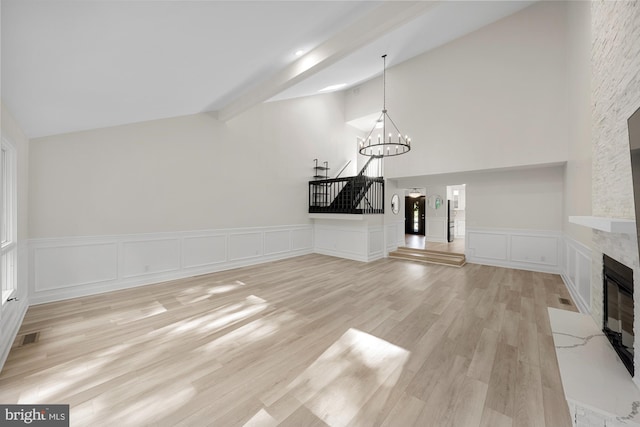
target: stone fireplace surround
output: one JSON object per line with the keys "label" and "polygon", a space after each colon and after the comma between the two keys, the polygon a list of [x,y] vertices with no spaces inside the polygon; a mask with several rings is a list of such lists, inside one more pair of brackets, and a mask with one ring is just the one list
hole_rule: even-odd
{"label": "stone fireplace surround", "polygon": [[[618,2],[594,1],[591,5],[592,56],[591,60],[592,76],[591,80],[592,118],[592,216],[635,221],[635,213],[627,120],[640,106],[640,4],[636,2]],[[592,242],[591,295],[591,316],[601,331],[603,320],[602,259],[605,254],[633,269],[635,283],[640,276],[640,264],[636,232],[612,232],[594,229]],[[640,307],[637,291],[634,296],[634,331],[640,330]],[[640,339],[634,342],[635,357],[634,366],[639,367]],[[640,378],[637,374],[633,381],[640,387]]]}
{"label": "stone fireplace surround", "polygon": [[[627,119],[640,107],[640,1],[602,1],[591,1],[591,103],[592,173],[591,182],[592,218],[604,219],[607,224],[636,221],[635,214]],[[640,373],[638,369],[640,356],[640,339],[636,339],[634,345],[636,377],[631,377],[602,333],[603,313],[603,253],[633,269],[634,283],[640,278],[640,262],[635,227],[612,228],[592,227],[590,303],[590,315],[550,310],[550,318],[564,387],[575,426],[617,426],[640,425]],[[623,388],[627,396],[619,407],[607,405],[609,387],[602,387],[606,378],[613,379],[612,388]],[[634,331],[640,331],[640,292],[634,292]]]}

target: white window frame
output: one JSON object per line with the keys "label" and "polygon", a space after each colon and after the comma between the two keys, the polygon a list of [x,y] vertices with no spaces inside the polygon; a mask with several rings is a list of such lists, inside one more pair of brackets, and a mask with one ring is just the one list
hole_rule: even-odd
{"label": "white window frame", "polygon": [[0,203],[1,221],[0,226],[2,226],[5,232],[0,239],[1,252],[0,273],[2,294],[0,302],[3,304],[17,291],[17,155],[15,147],[10,141],[3,137],[1,140],[2,157],[0,157]]}

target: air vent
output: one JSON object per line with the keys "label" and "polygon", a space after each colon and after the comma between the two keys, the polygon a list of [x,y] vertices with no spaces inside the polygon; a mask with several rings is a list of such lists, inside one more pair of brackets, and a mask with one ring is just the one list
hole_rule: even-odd
{"label": "air vent", "polygon": [[559,299],[560,303],[564,304],[565,305],[572,305],[571,301],[569,299],[560,297]]}
{"label": "air vent", "polygon": [[32,344],[38,341],[39,337],[39,332],[35,332],[31,333],[25,334],[22,340],[20,345],[23,346],[25,345]]}

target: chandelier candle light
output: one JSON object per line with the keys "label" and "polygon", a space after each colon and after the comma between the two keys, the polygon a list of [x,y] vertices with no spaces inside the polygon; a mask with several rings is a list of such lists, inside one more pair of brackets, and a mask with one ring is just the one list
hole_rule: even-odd
{"label": "chandelier candle light", "polygon": [[[383,60],[383,108],[381,114],[376,123],[365,139],[357,138],[360,154],[368,156],[381,157],[389,157],[404,154],[410,151],[411,147],[411,138],[404,134],[404,137],[388,114],[386,107],[386,54],[382,56]],[[376,139],[372,140],[372,136],[375,130],[382,128],[382,134],[378,134]]]}

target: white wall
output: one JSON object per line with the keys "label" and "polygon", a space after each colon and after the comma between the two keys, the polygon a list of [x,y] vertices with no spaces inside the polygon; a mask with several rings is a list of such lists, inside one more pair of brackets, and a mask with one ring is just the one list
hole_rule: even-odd
{"label": "white wall", "polygon": [[[522,11],[446,45],[389,69],[387,76],[387,109],[401,131],[410,135],[414,142],[410,154],[386,161],[385,176],[391,178],[562,162],[567,160],[566,19],[564,2],[540,2]],[[346,119],[350,120],[375,112],[380,108],[381,82],[378,77],[346,93]]]}
{"label": "white wall", "polygon": [[[425,188],[426,197],[425,216],[425,237],[427,241],[436,242],[447,242],[447,236],[448,227],[447,218],[447,192],[446,185],[442,184],[437,185],[427,185]],[[430,196],[438,196],[442,199],[442,203],[439,208],[435,208],[430,205],[429,200]]]}
{"label": "white wall", "polygon": [[348,160],[354,160],[346,175],[355,173],[355,153],[350,130],[344,123],[342,94],[332,94],[260,105],[226,123],[222,123],[207,113],[35,139],[31,143],[30,237],[36,238],[131,234],[299,224],[307,224],[307,183],[312,177],[313,158],[329,161],[332,176]]}
{"label": "white wall", "polygon": [[563,171],[561,166],[514,171],[494,172],[482,174],[472,178],[467,182],[466,193],[466,219],[468,227],[487,227],[561,231],[563,222]]}
{"label": "white wall", "polygon": [[[562,231],[563,221],[563,195],[564,173],[562,164],[557,166],[509,170],[423,176],[398,179],[398,184],[401,188],[422,187],[441,185],[466,184],[466,223],[468,227],[479,228],[495,228]],[[444,189],[442,195],[447,194]]]}
{"label": "white wall", "polygon": [[[465,252],[468,262],[545,272],[558,273],[563,272],[563,253],[562,226],[564,165],[543,167],[467,173],[433,175],[398,179],[398,186],[404,188],[421,187],[442,189],[442,195],[446,195],[446,185],[465,184],[466,210]],[[441,208],[445,216],[446,211]]]}
{"label": "white wall", "polygon": [[[385,212],[384,216],[385,236],[385,242],[386,250],[385,255],[401,246],[405,246],[405,193],[403,189],[398,186],[398,182],[393,179],[385,179]],[[391,199],[394,194],[398,195],[398,214],[393,214],[391,207]]]}
{"label": "white wall", "polygon": [[592,247],[592,231],[588,228],[569,223],[567,217],[576,215],[591,216],[591,184],[592,168],[591,117],[591,30],[590,2],[567,2],[567,19],[566,23],[568,33],[567,56],[567,85],[569,106],[568,111],[568,159],[565,172],[564,205],[564,231],[568,237],[588,247]]}
{"label": "white wall", "polygon": [[24,134],[8,109],[2,103],[1,107],[0,126],[2,137],[7,139],[15,146],[17,153],[17,211],[18,215],[17,222],[17,244],[18,254],[17,265],[17,291],[14,295],[19,301],[7,302],[0,307],[0,367],[2,366],[21,323],[29,303],[27,288],[28,269],[27,238],[29,225],[27,218],[29,177],[28,173],[29,141]]}
{"label": "white wall", "polygon": [[[308,218],[307,183],[313,175],[313,158],[330,162],[332,177],[349,159],[353,162],[344,175],[352,175],[356,172],[355,151],[350,143],[354,131],[344,123],[342,93],[262,104],[225,123],[206,113],[36,139],[31,142],[30,243],[29,257],[31,264],[29,286],[32,302],[41,303],[163,281],[310,253],[314,250],[314,230]],[[383,234],[381,225],[379,232],[371,232],[367,237],[382,256]]]}

